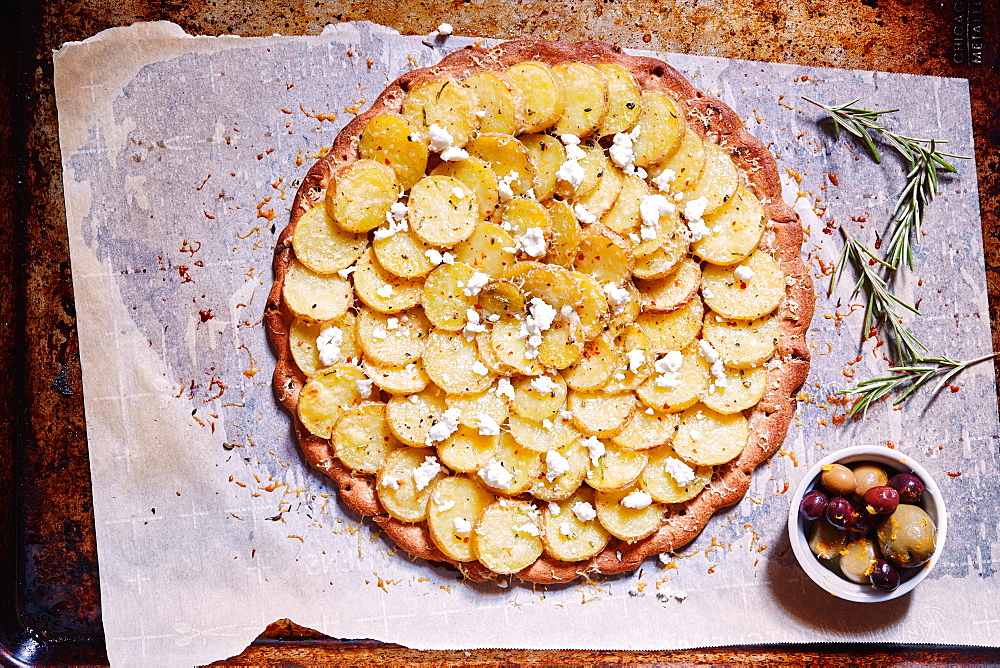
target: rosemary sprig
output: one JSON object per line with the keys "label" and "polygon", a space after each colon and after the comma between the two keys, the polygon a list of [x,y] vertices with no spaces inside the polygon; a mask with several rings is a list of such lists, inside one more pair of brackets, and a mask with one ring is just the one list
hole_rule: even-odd
{"label": "rosemary sprig", "polygon": [[963,361],[943,357],[939,358],[922,358],[909,365],[895,366],[888,369],[892,375],[863,380],[852,388],[835,392],[836,395],[858,396],[848,415],[854,417],[859,413],[866,414],[870,405],[897,390],[905,390],[893,401],[893,405],[899,405],[911,394],[937,376],[941,376],[931,393],[935,394],[966,368],[998,356],[994,353],[971,360]]}
{"label": "rosemary sprig", "polygon": [[896,310],[898,306],[919,316],[919,310],[891,293],[885,281],[874,268],[875,264],[885,267],[890,267],[887,263],[879,259],[867,248],[840,228],[845,240],[844,246],[835,271],[831,277],[828,294],[832,292],[847,264],[853,265],[859,276],[853,290],[852,297],[863,291],[867,295],[862,340],[872,337],[874,328],[880,325],[886,326],[892,334],[891,340],[896,350],[898,358],[906,362],[915,362],[921,359],[921,350],[926,352],[927,348],[902,324],[901,317]]}
{"label": "rosemary sprig", "polygon": [[919,239],[920,231],[926,207],[935,198],[938,188],[938,171],[955,173],[958,169],[945,158],[968,159],[968,157],[938,151],[938,145],[948,143],[944,140],[914,138],[889,131],[881,122],[881,115],[895,112],[899,109],[873,111],[853,106],[858,100],[841,105],[825,105],[803,96],[803,99],[822,108],[828,113],[834,124],[834,135],[839,138],[841,129],[861,139],[877,163],[881,163],[881,156],[872,134],[880,136],[907,160],[907,183],[895,205],[892,215],[894,220],[886,252],[886,263],[894,271],[905,261],[909,269],[913,268],[912,242]]}

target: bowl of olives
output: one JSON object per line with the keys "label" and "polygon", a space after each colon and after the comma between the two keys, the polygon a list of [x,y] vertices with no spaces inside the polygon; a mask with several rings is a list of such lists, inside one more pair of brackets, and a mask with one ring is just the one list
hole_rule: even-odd
{"label": "bowl of olives", "polygon": [[909,592],[926,577],[940,557],[946,537],[947,519],[944,503],[940,490],[924,468],[898,451],[880,446],[854,446],[831,453],[811,467],[794,493],[788,526],[791,545],[799,563],[814,582],[833,595],[856,602],[879,602],[896,598]]}

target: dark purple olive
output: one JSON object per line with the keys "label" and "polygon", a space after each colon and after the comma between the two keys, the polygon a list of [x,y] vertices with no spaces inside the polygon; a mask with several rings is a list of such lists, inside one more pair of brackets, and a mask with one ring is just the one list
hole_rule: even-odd
{"label": "dark purple olive", "polygon": [[879,515],[888,515],[894,513],[899,504],[900,500],[900,494],[895,488],[888,486],[880,486],[869,489],[864,496],[864,504],[869,513]]}
{"label": "dark purple olive", "polygon": [[869,573],[869,578],[872,586],[883,591],[890,592],[895,590],[900,585],[900,577],[895,568],[884,559],[879,559],[873,565]]}
{"label": "dark purple olive", "polygon": [[848,500],[842,497],[834,497],[828,500],[825,512],[825,515],[830,524],[841,529],[852,529],[855,525],[858,515],[854,508]]}
{"label": "dark purple olive", "polygon": [[800,505],[800,511],[803,517],[809,520],[815,520],[822,516],[825,512],[828,500],[827,496],[822,491],[814,490],[805,494]]}
{"label": "dark purple olive", "polygon": [[870,513],[866,507],[861,507],[857,512],[857,517],[853,529],[854,531],[866,534],[874,528],[882,518],[879,515]]}
{"label": "dark purple olive", "polygon": [[918,503],[924,491],[925,487],[924,483],[915,475],[911,473],[901,473],[893,476],[888,482],[888,486],[896,489],[899,495],[899,503],[914,504]]}

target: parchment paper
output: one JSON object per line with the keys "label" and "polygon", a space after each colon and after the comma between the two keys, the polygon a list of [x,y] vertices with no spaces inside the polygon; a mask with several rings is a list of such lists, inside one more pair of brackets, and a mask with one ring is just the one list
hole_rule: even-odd
{"label": "parchment paper", "polygon": [[[997,437],[996,392],[990,363],[970,370],[931,403],[924,392],[898,410],[879,404],[866,420],[836,426],[829,394],[883,368],[880,351],[863,353],[856,364],[861,313],[850,314],[850,274],[832,298],[821,294],[810,340],[815,363],[783,452],[758,470],[746,500],[715,518],[701,537],[665,564],[651,559],[635,574],[558,587],[466,584],[450,569],[410,560],[338,502],[332,483],[305,467],[269,385],[273,359],[261,323],[273,249],[300,178],[345,123],[403,70],[431,63],[470,40],[452,36],[433,48],[370,23],[340,24],[315,37],[189,37],[176,25],[160,22],[113,29],[55,52],[55,80],[84,383],[101,575],[103,616],[110,658],[115,665],[189,665],[238,654],[269,622],[285,617],[335,637],[380,639],[418,648],[522,647],[655,649],[737,644],[828,641],[989,644],[997,638]],[[701,88],[724,99],[778,156],[787,192],[811,233],[804,249],[821,286],[842,242],[829,228],[842,224],[869,244],[886,223],[905,176],[892,153],[879,168],[849,139],[834,140],[801,97],[905,109],[888,122],[911,135],[951,138],[956,154],[972,155],[969,97],[965,80],[801,67],[670,54],[668,59]],[[889,441],[932,471],[947,498],[951,523],[945,555],[927,581],[909,596],[873,608],[834,599],[806,580],[789,549],[785,526],[790,494],[808,465],[833,448]],[[924,311],[911,327],[937,354],[966,359],[989,352],[990,340],[974,163],[965,159],[931,207],[917,253],[917,275],[901,291]]]}

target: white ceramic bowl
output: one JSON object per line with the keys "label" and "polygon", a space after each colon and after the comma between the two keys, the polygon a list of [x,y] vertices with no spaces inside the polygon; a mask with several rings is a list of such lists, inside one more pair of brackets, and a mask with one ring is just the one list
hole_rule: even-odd
{"label": "white ceramic bowl", "polygon": [[[814,582],[828,592],[840,598],[857,602],[879,602],[894,599],[907,594],[925,578],[941,556],[947,533],[947,517],[943,496],[935,482],[924,468],[899,451],[879,446],[853,446],[833,452],[821,459],[809,469],[793,495],[788,521],[788,529],[791,546],[800,565]],[[867,585],[858,584],[841,577],[821,564],[808,546],[808,530],[810,522],[801,516],[799,509],[801,501],[805,494],[818,486],[822,467],[834,463],[846,464],[868,462],[884,465],[891,472],[911,472],[924,482],[925,488],[921,504],[936,525],[936,549],[930,560],[922,566],[910,569],[897,568],[902,580],[898,588],[891,592],[882,591]]]}

